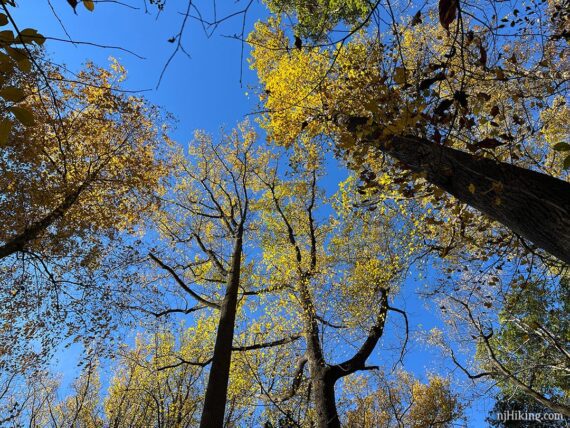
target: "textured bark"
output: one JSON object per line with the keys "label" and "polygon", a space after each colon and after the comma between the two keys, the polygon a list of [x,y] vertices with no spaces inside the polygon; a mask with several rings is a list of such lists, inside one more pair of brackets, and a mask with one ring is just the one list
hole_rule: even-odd
{"label": "textured bark", "polygon": [[240,277],[243,231],[243,225],[239,225],[231,259],[231,269],[228,275],[226,293],[220,309],[220,316],[209,377],[205,397],[203,410],[200,423],[200,428],[223,428],[224,420],[232,350]]}
{"label": "textured bark", "polygon": [[340,428],[340,422],[336,406],[335,389],[335,384],[336,380],[331,374],[329,367],[323,367],[314,376],[312,373],[312,389],[314,396],[314,402],[317,421],[317,427],[322,428]]}
{"label": "textured bark", "polygon": [[428,181],[444,190],[463,202],[504,225],[519,235],[566,263],[570,263],[570,183],[538,172],[485,158],[481,158],[471,154],[437,144],[421,138],[396,136],[387,142],[372,138],[368,140],[387,154],[398,160],[414,171],[424,173]]}
{"label": "textured bark", "polygon": [[340,422],[336,406],[335,389],[336,380],[358,371],[372,368],[366,366],[366,362],[372,353],[383,334],[388,308],[388,290],[383,290],[379,311],[374,324],[370,329],[367,337],[355,354],[349,359],[337,365],[329,365],[325,363],[319,338],[318,325],[314,316],[308,317],[306,321],[307,351],[313,396],[318,428],[340,428]]}
{"label": "textured bark", "polygon": [[330,366],[326,365],[321,345],[318,323],[314,306],[308,286],[310,277],[306,276],[299,281],[299,291],[300,301],[303,308],[304,324],[304,333],[307,348],[306,355],[308,363],[313,401],[315,407],[316,417],[316,426],[319,428],[340,428],[340,423],[336,406],[335,394],[334,390],[336,379],[332,374]]}

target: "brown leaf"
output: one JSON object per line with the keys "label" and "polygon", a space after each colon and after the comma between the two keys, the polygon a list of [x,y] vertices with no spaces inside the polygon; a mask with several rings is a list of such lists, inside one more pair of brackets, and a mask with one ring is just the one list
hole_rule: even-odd
{"label": "brown leaf", "polygon": [[420,82],[419,85],[419,91],[428,89],[431,85],[438,81],[441,81],[445,79],[445,75],[442,71],[432,78],[425,79]]}
{"label": "brown leaf", "polygon": [[494,138],[486,138],[474,144],[477,148],[488,149],[493,149],[504,144],[504,142],[502,142]]}
{"label": "brown leaf", "polygon": [[414,16],[412,19],[411,24],[411,26],[415,26],[422,23],[421,12],[422,11],[418,11]]}
{"label": "brown leaf", "polygon": [[458,5],[457,0],[439,0],[439,16],[442,27],[449,31],[449,26],[455,19],[457,13],[457,9]]}
{"label": "brown leaf", "polygon": [[467,94],[463,91],[456,91],[454,94],[454,99],[462,106],[460,107],[466,108],[468,107]]}
{"label": "brown leaf", "polygon": [[436,129],[433,136],[433,140],[438,144],[442,143],[441,142],[442,136],[438,129]]}
{"label": "brown leaf", "polygon": [[443,99],[439,104],[436,108],[435,107],[434,113],[441,116],[442,115],[447,111],[454,101],[450,99]]}
{"label": "brown leaf", "polygon": [[487,59],[487,52],[485,48],[482,44],[479,44],[479,50],[480,54],[479,63],[482,67],[484,69],[486,69]]}
{"label": "brown leaf", "polygon": [[86,9],[92,12],[93,10],[94,12],[94,4],[93,0],[83,0],[83,3]]}
{"label": "brown leaf", "polygon": [[76,10],[77,4],[78,6],[78,1],[76,0],[67,0],[68,4],[72,7],[75,13],[77,13]]}
{"label": "brown leaf", "polygon": [[297,36],[295,36],[295,40],[294,44],[297,49],[302,49],[303,45],[301,38]]}
{"label": "brown leaf", "polygon": [[492,97],[488,94],[483,92],[479,92],[478,94],[477,92],[477,98],[478,98],[484,101],[489,101]]}

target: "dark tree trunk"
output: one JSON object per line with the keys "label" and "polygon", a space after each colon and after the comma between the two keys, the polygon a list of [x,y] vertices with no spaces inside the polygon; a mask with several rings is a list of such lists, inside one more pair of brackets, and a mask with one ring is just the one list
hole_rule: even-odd
{"label": "dark tree trunk", "polygon": [[307,349],[306,354],[309,368],[311,387],[316,415],[317,428],[340,428],[340,424],[336,406],[334,387],[337,378],[335,378],[330,367],[326,364],[323,353],[320,340],[318,323],[314,306],[308,285],[309,282],[308,277],[302,277],[299,283],[299,291],[300,299],[304,314],[304,334],[307,344]]}
{"label": "dark tree trunk", "polygon": [[401,137],[397,136],[387,142],[370,139],[370,142],[414,171],[425,173],[427,180],[465,203],[509,228],[514,232],[563,261],[570,264],[570,183],[538,172],[485,158],[480,158],[468,153],[434,143],[428,140],[415,137]]}
{"label": "dark tree trunk", "polygon": [[228,277],[226,293],[220,309],[220,316],[211,367],[205,397],[203,410],[200,423],[200,428],[222,428],[224,423],[225,407],[226,405],[234,330],[237,306],[237,300],[239,287],[242,249],[243,227],[239,226],[232,255],[232,265]]}
{"label": "dark tree trunk", "polygon": [[331,372],[328,367],[318,369],[315,375],[311,374],[312,380],[313,399],[315,407],[318,428],[340,428],[340,422],[336,406],[335,391],[335,385],[336,379],[331,374]]}

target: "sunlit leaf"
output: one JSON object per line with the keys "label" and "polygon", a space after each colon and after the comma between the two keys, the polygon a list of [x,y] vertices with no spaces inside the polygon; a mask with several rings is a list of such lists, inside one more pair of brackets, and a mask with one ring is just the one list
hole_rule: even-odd
{"label": "sunlit leaf", "polygon": [[94,11],[94,2],[91,0],[83,0],[83,3],[86,9],[90,11]]}

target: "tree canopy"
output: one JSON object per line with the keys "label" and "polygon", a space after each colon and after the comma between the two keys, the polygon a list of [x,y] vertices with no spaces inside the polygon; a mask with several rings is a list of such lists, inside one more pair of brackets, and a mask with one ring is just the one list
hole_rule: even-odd
{"label": "tree canopy", "polygon": [[[141,3],[145,14],[175,13],[180,23],[166,43],[169,49],[157,82],[165,83],[180,54],[191,56],[185,36],[196,23],[208,39],[227,25],[241,45],[241,59],[256,81],[249,89],[258,108],[231,130],[197,130],[191,138],[185,123],[175,130],[173,116],[138,92],[126,89],[126,69],[113,57],[103,66],[90,60],[74,71],[45,47],[53,40],[68,42],[80,51],[84,45],[136,54],[125,48],[72,39],[57,7],[62,7],[74,18],[110,14],[108,7],[126,7],[137,15],[136,6],[120,2],[69,1],[61,6],[47,2],[67,40],[21,24],[15,0],[0,0],[0,405],[0,425],[81,428],[149,426],[160,427],[437,427],[472,426],[474,406],[489,398],[495,403],[486,421],[493,426],[511,426],[510,416],[539,415],[541,426],[561,426],[569,416],[568,291],[570,258],[570,109],[568,105],[570,13],[564,0],[509,2],[442,0],[437,2],[265,0],[259,20],[249,29],[248,18],[256,6],[252,0],[224,9],[187,0],[182,6],[161,0]],[[54,362],[62,356],[79,364],[74,381],[54,371]],[[179,95],[191,111],[205,101]]]}

